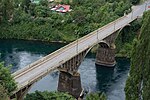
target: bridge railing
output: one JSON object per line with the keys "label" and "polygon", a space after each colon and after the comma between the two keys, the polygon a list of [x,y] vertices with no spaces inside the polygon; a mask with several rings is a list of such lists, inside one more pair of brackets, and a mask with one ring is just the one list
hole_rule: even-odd
{"label": "bridge railing", "polygon": [[108,23],[109,24],[102,26],[104,27],[99,28],[96,30],[92,32],[87,35],[80,38],[81,39],[76,40],[73,42],[72,42],[65,46],[61,48],[46,56],[34,62],[19,70],[12,74],[16,79],[18,75],[22,73],[22,75],[25,70],[25,72],[30,68],[32,68],[30,69],[35,68],[38,66],[39,66],[49,60],[53,58],[51,57],[54,57],[58,55],[62,52],[66,51],[67,47],[68,49],[77,44],[77,40],[79,44],[80,43],[96,34],[98,33],[96,32],[102,31],[108,27],[112,25],[114,25],[119,21],[126,17],[127,16],[122,16],[124,17],[121,17],[117,19],[112,22]]}
{"label": "bridge railing", "polygon": [[[36,68],[38,66],[39,66],[44,63],[51,59],[53,58],[51,57],[54,57],[58,55],[62,52],[66,51],[67,47],[68,49],[71,48],[73,46],[74,46],[78,43],[76,42],[80,43],[93,36],[94,35],[98,34],[99,35],[101,34],[98,32],[101,32],[105,29],[110,26],[114,26],[114,28],[118,21],[119,22],[120,20],[124,20],[122,19],[127,18],[127,15],[124,16],[119,18],[111,22],[106,25],[105,25],[102,27],[101,27],[85,36],[84,36],[77,40],[71,43],[70,43],[67,45],[63,47],[48,55],[34,62],[19,70],[12,74],[15,78],[19,77],[19,74],[22,74],[24,71],[24,74],[27,70],[31,69],[29,70]],[[131,16],[131,20],[132,22],[135,18],[132,19],[132,14]],[[118,28],[117,30],[115,27],[114,32],[118,30]]]}

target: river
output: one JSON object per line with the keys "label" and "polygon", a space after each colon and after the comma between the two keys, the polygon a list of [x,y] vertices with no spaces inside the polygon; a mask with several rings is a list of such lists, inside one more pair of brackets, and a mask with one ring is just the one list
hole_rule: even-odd
{"label": "river", "polygon": [[[125,98],[124,90],[125,82],[126,81],[128,72],[129,72],[130,62],[128,59],[122,58],[116,58],[117,64],[114,68],[109,68],[95,65],[95,55],[89,53],[86,57],[82,63],[79,68],[79,73],[80,71],[81,75],[82,86],[88,90],[89,92],[102,91],[106,93],[108,100],[124,100]],[[5,40],[1,39],[0,42],[0,61],[4,61],[6,66],[7,65],[12,65],[11,71],[12,73],[18,70],[35,61],[52,52],[56,50],[65,45],[66,44],[56,43],[51,43],[34,41],[14,40]],[[51,91],[56,91],[57,89],[58,79],[59,73],[58,71],[54,71],[54,72],[49,74],[36,83],[34,85],[29,92],[33,92],[37,90],[42,91],[46,90]]]}

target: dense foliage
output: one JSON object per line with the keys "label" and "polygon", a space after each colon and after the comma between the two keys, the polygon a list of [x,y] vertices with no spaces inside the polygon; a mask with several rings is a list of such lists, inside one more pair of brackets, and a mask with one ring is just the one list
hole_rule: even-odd
{"label": "dense foliage", "polygon": [[149,11],[144,14],[144,18],[142,27],[140,36],[138,40],[134,43],[134,47],[131,62],[131,67],[130,71],[129,76],[126,82],[126,86],[125,90],[126,94],[126,100],[149,100],[150,98],[150,27],[150,11]]}
{"label": "dense foliage", "polygon": [[[46,91],[42,92],[38,91],[35,91],[35,93],[26,94],[28,95],[26,96],[25,100],[77,100],[75,98],[70,95],[66,93],[58,92],[50,92]],[[106,100],[106,96],[102,93],[91,93],[86,96],[86,100]]]}
{"label": "dense foliage", "polygon": [[8,98],[7,92],[1,84],[0,87],[0,100],[7,100],[9,99],[5,99]]}
{"label": "dense foliage", "polygon": [[141,0],[131,0],[132,4],[138,4],[140,1]]}
{"label": "dense foliage", "polygon": [[[64,14],[51,11],[49,7],[53,6],[54,5],[58,3],[48,3],[47,0],[43,0],[38,4],[31,3],[30,0],[15,0],[12,4],[12,0],[2,0],[3,2],[0,3],[0,6],[4,4],[4,1],[5,1],[5,6],[6,6],[4,11],[0,11],[1,15],[0,34],[0,38],[9,38],[33,40],[36,39],[46,41],[72,41],[76,39],[76,35],[78,32],[79,36],[83,36],[96,29],[116,19],[121,16],[123,16],[125,12],[126,13],[130,12],[131,4],[130,0],[106,0],[108,1],[102,0],[72,0],[74,1],[70,2],[67,0],[62,0],[61,4],[70,4],[71,6],[72,11]],[[6,18],[5,15],[10,15]],[[7,12],[6,14],[3,12]]]}
{"label": "dense foliage", "polygon": [[56,92],[51,92],[43,91],[45,92],[35,91],[35,93],[27,94],[25,100],[75,100],[75,98],[74,98],[70,95],[66,93]]}
{"label": "dense foliage", "polygon": [[107,100],[106,96],[102,93],[90,93],[90,94],[86,96],[86,100]]}
{"label": "dense foliage", "polygon": [[11,77],[11,73],[10,70],[6,67],[4,67],[4,63],[0,63],[0,88],[4,88],[7,94],[10,95],[12,91],[14,91],[16,88],[17,87],[15,82],[12,76]]}

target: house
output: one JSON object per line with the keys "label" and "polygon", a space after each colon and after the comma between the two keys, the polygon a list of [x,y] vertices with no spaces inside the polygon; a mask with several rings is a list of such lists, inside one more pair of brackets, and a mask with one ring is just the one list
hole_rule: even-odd
{"label": "house", "polygon": [[70,6],[71,5],[64,5],[58,4],[60,5],[57,5],[51,8],[52,11],[55,11],[63,13],[70,12],[71,11]]}

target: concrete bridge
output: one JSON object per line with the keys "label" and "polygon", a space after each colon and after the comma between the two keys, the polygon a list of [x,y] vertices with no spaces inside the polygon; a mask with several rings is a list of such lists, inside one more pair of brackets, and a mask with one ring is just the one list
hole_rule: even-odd
{"label": "concrete bridge", "polygon": [[17,99],[18,100],[23,100],[24,95],[26,94],[35,82],[36,82],[54,70],[58,69],[60,71],[58,87],[58,91],[67,92],[71,93],[75,98],[79,97],[82,90],[81,82],[80,77],[80,73],[78,73],[78,69],[81,63],[86,55],[94,45],[99,44],[99,47],[97,51],[96,60],[96,64],[110,67],[115,65],[116,64],[115,59],[115,40],[118,34],[117,30],[118,31],[121,30],[126,26],[133,21],[137,19],[137,17],[142,16],[144,11],[149,9],[147,8],[148,4],[146,3],[142,4],[144,5],[135,6],[130,14],[126,15],[98,29],[79,39],[67,45],[35,62],[23,68],[12,74],[13,75],[18,87],[11,97],[12,98],[16,97]]}

